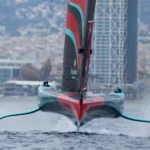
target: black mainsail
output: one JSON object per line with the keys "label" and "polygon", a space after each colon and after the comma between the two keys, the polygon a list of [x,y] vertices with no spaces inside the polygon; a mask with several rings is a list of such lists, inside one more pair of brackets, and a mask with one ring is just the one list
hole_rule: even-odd
{"label": "black mainsail", "polygon": [[95,8],[95,4],[96,0],[69,0],[68,5],[66,21],[65,43],[64,49],[63,68],[62,85],[62,89],[65,91],[76,91],[80,92],[82,89],[87,87],[87,77],[90,60],[91,48],[91,41],[93,25],[94,12]]}

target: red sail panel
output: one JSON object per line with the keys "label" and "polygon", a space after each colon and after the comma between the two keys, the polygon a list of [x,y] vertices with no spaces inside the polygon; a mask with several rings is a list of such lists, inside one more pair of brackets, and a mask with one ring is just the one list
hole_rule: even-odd
{"label": "red sail panel", "polygon": [[[79,29],[77,26],[73,28],[75,29],[73,30],[72,30],[74,34],[76,38],[77,50],[78,64],[78,71],[80,68],[80,64],[81,56],[78,52],[78,50],[81,46],[82,44],[82,40],[83,36],[84,35],[80,36],[82,34],[78,32],[82,32],[84,31],[79,31]],[[86,4],[86,0],[70,0],[70,2],[77,6],[76,8],[80,7],[79,8],[82,10],[82,14],[80,12],[80,16],[81,15],[83,15],[83,19],[84,19],[85,10]],[[67,23],[66,25],[70,30],[72,25],[73,26],[74,26],[74,22],[71,17],[67,17]],[[82,24],[84,24],[84,22],[82,22],[83,21],[85,20],[83,20],[81,22],[81,26],[80,28],[82,28]],[[71,26],[68,26],[68,24],[71,25]],[[68,10],[67,14],[69,12]],[[78,22],[77,25],[79,25]]]}
{"label": "red sail panel", "polygon": [[[77,54],[78,54],[78,50],[80,46],[80,39],[81,41],[78,27],[78,24],[75,17],[72,13],[68,12],[67,15],[66,28],[71,30],[73,33],[75,38],[76,46],[77,49],[75,49],[76,53]],[[80,59],[78,59],[78,69],[80,65]]]}

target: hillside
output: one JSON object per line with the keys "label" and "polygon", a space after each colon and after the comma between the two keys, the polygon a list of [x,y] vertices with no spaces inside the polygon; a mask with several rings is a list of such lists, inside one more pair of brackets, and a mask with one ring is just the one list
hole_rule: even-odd
{"label": "hillside", "polygon": [[140,0],[140,17],[141,23],[146,24],[150,24],[150,0]]}
{"label": "hillside", "polygon": [[[66,9],[66,2],[68,1],[62,0],[53,0],[51,4],[51,0],[0,0],[0,48],[1,58],[26,59],[32,60],[36,61],[37,65],[43,62],[47,57],[51,55],[55,60],[58,64],[62,59],[58,58],[62,56],[62,52],[64,40],[65,19]],[[56,59],[55,55],[59,56]],[[57,44],[58,42],[59,40],[59,44]]]}
{"label": "hillside", "polygon": [[[63,46],[64,40],[65,18],[66,10],[66,6],[67,0],[53,0],[53,3],[51,5],[51,0],[0,0],[0,54],[1,52],[0,58],[8,58],[25,59],[34,60],[36,65],[39,66],[49,55],[53,56],[52,58],[53,66],[61,63],[62,61]],[[149,45],[146,46],[145,43],[141,43],[146,40],[149,40],[149,36],[144,39],[142,34],[148,34],[148,27],[150,23],[150,0],[140,0],[140,15],[141,27],[140,25],[141,30],[140,35],[141,35],[139,45],[140,57],[144,50],[147,57],[149,61],[149,55],[147,55]]]}
{"label": "hillside", "polygon": [[[62,22],[62,20],[58,19],[59,13],[59,11],[64,10],[63,1],[61,3],[61,0],[54,0],[52,4],[50,0],[49,1],[45,0],[1,0],[0,3],[0,25],[2,29],[2,26],[5,31],[2,32],[11,36],[19,36],[26,33],[28,35],[34,34],[35,32],[35,28],[37,33],[42,33],[39,35],[43,35],[47,34],[43,31],[44,32],[40,32],[40,30],[46,29],[48,26],[50,30],[50,32],[54,32],[55,26],[58,22]],[[65,14],[61,12],[62,13],[61,16]],[[55,23],[51,23],[52,20]],[[34,31],[31,30],[33,29]]]}
{"label": "hillside", "polygon": [[[0,0],[0,28],[1,34],[8,34],[11,36],[19,36],[23,34],[30,35],[34,34],[36,31],[36,34],[43,36],[46,34],[44,30],[49,26],[50,32],[54,32],[55,26],[58,23],[62,23],[64,20],[64,16],[66,9],[65,5],[63,7],[64,0],[53,0],[52,6],[51,4],[51,0],[47,1],[48,0]],[[146,24],[150,24],[150,0],[140,0],[140,17],[141,23]],[[62,9],[61,16],[63,16],[60,21],[59,17],[59,13]],[[66,4],[67,0],[65,3]]]}

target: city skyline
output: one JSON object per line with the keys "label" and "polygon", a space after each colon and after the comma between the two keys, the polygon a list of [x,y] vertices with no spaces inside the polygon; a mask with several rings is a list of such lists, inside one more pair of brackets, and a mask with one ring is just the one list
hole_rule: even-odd
{"label": "city skyline", "polygon": [[137,68],[136,64],[137,60],[137,30],[138,8],[138,1],[128,0],[122,0],[124,1],[116,0],[115,1],[109,0],[106,1],[102,0],[97,0],[96,11],[95,24],[93,40],[94,41],[93,45],[94,53],[91,60],[92,64],[92,73],[99,76],[99,80],[94,81],[96,82],[108,84],[113,84],[134,83],[136,80],[136,74]]}
{"label": "city skyline", "polygon": [[[59,18],[59,12],[55,13],[56,9],[52,8],[53,14],[51,14],[51,18],[53,22],[49,27],[49,32],[47,37],[43,36],[47,31],[47,25],[43,19],[50,20],[44,14],[49,13],[48,2],[39,2],[35,1],[33,2],[29,1],[24,3],[14,4],[14,1],[10,1],[9,5],[4,1],[0,1],[2,7],[1,11],[3,15],[3,18],[1,18],[0,30],[2,30],[0,37],[0,46],[1,58],[8,59],[6,58],[25,59],[29,59],[34,60],[37,67],[40,67],[43,61],[47,59],[45,58],[50,55],[52,56],[52,61],[54,66],[59,64],[61,67],[62,61],[63,47],[64,39],[63,41],[64,31],[64,22],[61,22],[59,26],[59,30],[56,35],[54,32],[57,26]],[[143,57],[145,61],[147,73],[150,69],[149,60],[150,60],[148,39],[150,39],[148,20],[148,12],[147,5],[149,1],[142,0],[140,3],[140,17],[139,26],[140,24],[139,33],[140,31],[138,42],[139,42],[138,47],[138,72],[143,74],[144,68],[142,67]],[[59,2],[56,6],[57,10],[61,10],[63,6],[62,2],[60,5]],[[65,20],[65,10],[60,20]],[[14,35],[13,32],[19,32],[21,35]],[[9,9],[11,10],[11,14],[6,11]],[[22,18],[18,18],[20,13]],[[13,25],[9,26],[12,22],[13,18]],[[55,43],[53,37],[56,37]],[[50,49],[53,44],[53,50]],[[56,5],[54,0],[53,6]],[[46,8],[46,12],[45,12],[43,8]],[[39,18],[39,14],[43,14],[42,15]],[[52,72],[53,73],[56,71],[52,70]],[[35,7],[36,9],[35,13],[34,11]],[[31,19],[30,16],[34,16]],[[53,34],[51,32],[53,28]],[[94,50],[92,54],[95,54]],[[56,67],[52,67],[53,70]],[[45,48],[45,53],[43,52]],[[43,15],[44,17],[41,19]],[[130,72],[131,68],[128,72]],[[59,45],[58,43],[59,40]],[[132,40],[131,43],[132,45]],[[130,53],[129,54],[130,57]]]}

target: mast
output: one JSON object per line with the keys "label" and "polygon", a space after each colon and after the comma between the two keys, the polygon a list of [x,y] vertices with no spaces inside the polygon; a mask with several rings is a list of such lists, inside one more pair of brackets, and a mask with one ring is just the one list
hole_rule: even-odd
{"label": "mast", "polygon": [[85,19],[84,35],[83,38],[82,46],[79,50],[79,53],[81,53],[81,65],[79,73],[79,76],[78,89],[82,98],[83,95],[83,92],[86,91],[87,91],[87,83],[88,73],[90,61],[90,56],[92,52],[91,48],[92,36],[93,25],[94,17],[95,8],[96,0],[86,0],[86,4]]}

